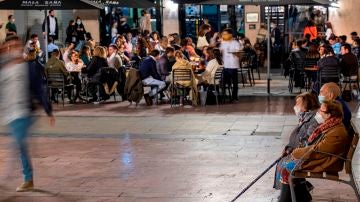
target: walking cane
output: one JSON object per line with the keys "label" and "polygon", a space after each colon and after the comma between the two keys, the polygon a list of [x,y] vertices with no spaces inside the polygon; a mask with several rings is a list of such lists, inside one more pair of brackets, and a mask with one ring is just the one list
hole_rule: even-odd
{"label": "walking cane", "polygon": [[246,187],[232,200],[230,201],[233,202],[234,202],[243,194],[254,184],[264,175],[274,166],[283,158],[281,157],[279,158],[275,161],[265,170],[254,180]]}

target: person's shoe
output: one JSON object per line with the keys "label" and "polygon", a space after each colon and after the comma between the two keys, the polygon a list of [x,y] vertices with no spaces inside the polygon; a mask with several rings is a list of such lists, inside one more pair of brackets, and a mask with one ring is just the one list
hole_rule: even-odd
{"label": "person's shoe", "polygon": [[305,182],[307,190],[310,192],[314,189],[314,186],[308,181]]}
{"label": "person's shoe", "polygon": [[148,106],[150,106],[154,103],[152,103],[152,98],[148,95],[150,94],[144,94],[145,101]]}
{"label": "person's shoe", "polygon": [[301,182],[301,183],[296,184],[294,188],[296,197],[296,200],[300,202],[300,201],[303,202],[310,202],[312,199],[312,197],[309,191],[308,190],[307,186],[305,182]]}
{"label": "person's shoe", "polygon": [[282,184],[281,186],[281,190],[280,195],[278,199],[278,202],[289,202],[293,201],[291,199],[291,193],[290,186],[287,184]]}
{"label": "person's shoe", "polygon": [[26,182],[25,182],[20,185],[20,186],[16,188],[16,192],[23,192],[32,191],[34,189],[34,185],[33,180],[31,180]]}

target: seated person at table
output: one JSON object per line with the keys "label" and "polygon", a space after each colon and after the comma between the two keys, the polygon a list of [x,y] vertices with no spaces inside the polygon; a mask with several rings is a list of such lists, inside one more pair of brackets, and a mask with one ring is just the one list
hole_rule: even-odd
{"label": "seated person at table", "polygon": [[341,72],[345,77],[356,76],[357,76],[358,72],[358,63],[356,55],[354,55],[351,51],[351,45],[346,43],[341,45],[341,56],[342,54],[340,61]]}
{"label": "seated person at table", "polygon": [[25,54],[29,53],[30,51],[35,50],[37,56],[41,56],[42,55],[42,51],[41,51],[39,39],[37,34],[33,34],[30,36],[30,40],[28,40],[25,46]]}
{"label": "seated person at table", "polygon": [[63,53],[62,57],[65,63],[66,64],[70,62],[70,58],[69,56],[72,51],[74,51],[74,49],[75,45],[73,43],[69,43],[71,44],[68,44]]}
{"label": "seated person at table", "polygon": [[157,64],[157,70],[163,81],[168,81],[170,80],[169,77],[171,70],[172,72],[172,67],[175,63],[175,49],[171,47],[166,47],[163,56],[162,54]]}
{"label": "seated person at table", "polygon": [[[198,81],[197,81],[193,71],[192,65],[191,64],[182,53],[181,51],[176,51],[175,54],[176,63],[173,65],[172,70],[173,70],[172,75],[174,72],[174,70],[179,69],[190,69],[191,71],[192,77],[192,81],[182,81],[175,83],[183,86],[188,87],[191,89],[190,92],[190,97],[193,105],[197,105],[198,92],[197,85]],[[183,93],[180,93],[180,105],[182,105],[183,99]]]}
{"label": "seated person at table", "polygon": [[186,44],[186,49],[189,54],[190,59],[192,57],[200,58],[198,57],[200,57],[196,52],[192,39],[189,37],[187,37],[183,40],[186,40],[187,46]]}
{"label": "seated person at table", "polygon": [[[320,55],[315,44],[311,44],[308,51],[305,56],[304,67],[307,68],[311,68],[315,69],[315,66],[317,69],[317,63],[320,58]],[[317,72],[315,71],[306,71],[308,78],[311,78],[312,83],[315,83],[317,78]]]}
{"label": "seated person at table", "polygon": [[[330,45],[323,45],[319,47],[319,52],[321,56],[321,58],[318,62],[317,67],[318,65],[320,76],[321,74],[321,79],[320,83],[322,84],[330,82],[332,82],[339,83],[340,65],[338,58],[335,55],[333,49]],[[334,75],[335,72],[335,74],[337,73],[339,75]],[[331,74],[331,77],[327,76]]]}
{"label": "seated person at table", "polygon": [[[102,100],[101,96],[104,92],[100,81],[101,73],[101,69],[108,66],[107,60],[106,51],[104,47],[96,46],[94,49],[94,54],[90,62],[85,71],[87,74],[88,79],[89,77],[89,82],[88,87],[89,93],[92,97],[93,98],[88,101],[91,102],[100,101]],[[97,89],[97,88],[99,85],[99,93]]]}
{"label": "seated person at table", "polygon": [[[291,154],[294,149],[306,146],[305,145],[305,142],[308,138],[318,126],[320,124],[316,121],[315,116],[320,106],[318,102],[317,98],[314,94],[306,92],[308,93],[303,93],[297,96],[295,100],[294,112],[298,119],[298,124],[295,128],[290,135],[288,144],[285,147],[283,151],[282,156],[286,157],[287,155]],[[281,189],[281,183],[279,179],[275,179],[274,184],[274,189]],[[278,168],[283,163],[286,158],[282,158],[277,165]],[[275,177],[280,173],[276,173]]]}
{"label": "seated person at table", "polygon": [[352,115],[350,110],[346,103],[341,97],[341,90],[339,86],[335,83],[331,82],[325,84],[321,87],[319,96],[318,97],[320,104],[324,102],[325,101],[337,101],[340,103],[341,103],[344,115],[343,118],[343,123],[347,129],[350,129],[351,125],[351,123],[350,123]]}
{"label": "seated person at table", "polygon": [[300,87],[300,88],[304,87],[304,78],[302,74],[302,73],[304,70],[304,69],[303,65],[306,52],[305,51],[302,47],[303,41],[301,40],[299,40],[295,42],[297,43],[293,43],[293,49],[290,54],[288,60],[290,61],[295,72],[293,77],[295,84],[294,86],[296,87]]}
{"label": "seated person at table", "polygon": [[[339,158],[318,152],[324,152],[345,157],[346,154],[349,148],[350,138],[342,121],[343,112],[340,104],[335,101],[324,101],[316,115],[316,121],[320,124],[309,137],[307,140],[307,146],[302,148],[295,149],[291,154],[287,156],[287,160],[283,161],[281,165],[278,166],[278,174],[276,177],[281,181],[282,185],[279,202],[291,201],[291,197],[289,183],[289,175],[294,171],[327,172],[336,173],[342,171],[344,162]],[[294,182],[297,201],[306,202],[311,201],[312,199],[311,195],[307,189],[303,179],[298,179]]]}
{"label": "seated person at table", "polygon": [[118,69],[123,66],[123,62],[119,54],[118,53],[118,49],[117,45],[113,44],[110,44],[108,48],[108,56],[107,60],[109,67],[111,67],[117,69]]}
{"label": "seated person at table", "polygon": [[160,92],[166,87],[166,84],[161,78],[157,71],[157,62],[160,58],[160,52],[157,50],[152,50],[148,57],[140,64],[139,70],[140,76],[144,85],[155,86],[157,86],[157,90],[156,88],[152,88],[150,92],[145,94],[144,95],[145,100],[147,105],[152,105],[152,99]]}
{"label": "seated person at table", "polygon": [[65,66],[68,72],[70,72],[71,76],[71,83],[75,85],[76,89],[76,93],[74,98],[71,101],[70,99],[70,103],[75,103],[77,99],[84,100],[82,97],[80,97],[81,86],[80,73],[84,67],[84,63],[83,62],[79,57],[79,56],[78,52],[75,51],[71,51],[69,56],[70,58],[71,59],[66,62],[65,61]]}
{"label": "seated person at table", "polygon": [[80,55],[80,59],[83,61],[85,66],[87,66],[89,63],[92,57],[91,52],[91,50],[89,46],[85,45],[82,48]]}
{"label": "seated person at table", "polygon": [[[57,49],[56,49],[52,51],[51,56],[51,57],[45,65],[45,71],[46,75],[48,75],[52,73],[59,73],[63,74],[66,84],[68,81],[67,79],[69,75],[69,73],[66,69],[65,67],[65,63],[61,60],[60,59],[60,51]],[[57,94],[57,89],[52,89],[51,92],[51,100],[55,102],[55,103],[59,102],[55,99],[56,92]],[[69,100],[71,100],[71,89],[69,89],[68,88],[67,93]]]}
{"label": "seated person at table", "polygon": [[207,51],[207,56],[209,61],[204,72],[202,74],[202,79],[201,77],[202,83],[203,83],[211,85],[214,85],[214,80],[215,74],[218,68],[223,67],[223,64],[221,52],[219,49],[215,48],[216,49],[208,48]]}

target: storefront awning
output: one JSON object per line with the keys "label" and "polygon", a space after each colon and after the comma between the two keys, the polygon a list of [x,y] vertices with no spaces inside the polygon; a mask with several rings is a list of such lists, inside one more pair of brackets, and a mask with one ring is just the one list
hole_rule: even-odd
{"label": "storefront awning", "polygon": [[330,4],[329,0],[221,0],[223,1],[215,0],[205,0],[207,1],[202,1],[198,3],[201,4],[206,4],[225,5],[261,5],[268,6],[275,5],[273,6],[282,5],[326,5]]}
{"label": "storefront awning", "polygon": [[0,10],[48,10],[52,9],[57,10],[62,10],[83,9],[100,9],[104,8],[104,6],[95,2],[87,0],[4,0],[0,2]]}
{"label": "storefront awning", "polygon": [[102,4],[106,6],[122,7],[139,8],[147,8],[154,7],[155,5],[153,0],[90,0],[97,3]]}

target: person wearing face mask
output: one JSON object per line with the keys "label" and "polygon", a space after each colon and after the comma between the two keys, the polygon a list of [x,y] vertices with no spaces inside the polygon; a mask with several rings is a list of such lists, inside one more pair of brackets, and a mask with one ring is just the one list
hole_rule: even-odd
{"label": "person wearing face mask", "polygon": [[17,34],[17,30],[15,22],[15,19],[13,15],[9,15],[8,18],[8,24],[7,22],[5,29],[6,27],[6,36],[15,35]]}
{"label": "person wearing face mask", "polygon": [[77,33],[77,44],[75,50],[79,52],[81,50],[85,43],[85,37],[86,31],[84,26],[80,17],[78,16],[76,19],[75,29]]}
{"label": "person wearing face mask", "polygon": [[318,126],[320,124],[316,121],[315,116],[320,106],[316,97],[314,94],[306,92],[301,94],[296,97],[296,102],[294,108],[294,112],[298,119],[298,124],[295,128],[290,135],[288,144],[285,147],[282,153],[283,158],[278,162],[275,175],[274,186],[275,189],[281,189],[280,174],[278,171],[280,166],[281,169],[281,165],[288,160],[287,156],[291,154],[294,149],[305,146],[305,142],[308,138]]}
{"label": "person wearing face mask", "polygon": [[[54,40],[54,41],[58,40],[59,33],[58,22],[57,18],[55,16],[55,11],[53,10],[49,10],[49,14],[44,21],[42,27],[43,34],[45,37],[46,33],[48,38],[49,37],[51,36]],[[47,33],[46,32],[45,21],[46,23],[47,29]]]}
{"label": "person wearing face mask", "polygon": [[351,127],[351,123],[350,123],[352,115],[350,110],[348,106],[342,98],[340,97],[341,93],[340,87],[335,83],[332,82],[324,84],[321,88],[320,91],[318,98],[319,102],[322,103],[325,101],[337,101],[340,103],[341,103],[344,115],[343,118],[343,123],[347,129]]}
{"label": "person wearing face mask", "polygon": [[239,60],[241,47],[238,41],[233,39],[233,30],[230,28],[226,28],[222,33],[222,41],[219,49],[221,50],[223,58],[224,64],[224,83],[230,87],[232,87],[232,93],[231,102],[239,100],[238,99],[238,69],[240,66]]}
{"label": "person wearing face mask", "polygon": [[[288,160],[281,165],[280,171],[280,180],[282,184],[281,194],[279,200],[279,202],[291,201],[291,197],[289,183],[289,175],[294,170],[314,172],[328,172],[335,173],[340,172],[343,168],[343,161],[335,156],[319,153],[324,152],[340,156],[344,158],[349,148],[350,138],[345,127],[342,122],[343,111],[342,110],[341,104],[335,101],[325,101],[321,106],[315,117],[315,118],[320,125],[312,133],[307,140],[308,146],[296,149],[289,155]],[[304,179],[298,179],[294,184],[297,201],[306,202],[311,201],[312,197],[307,188]]]}

